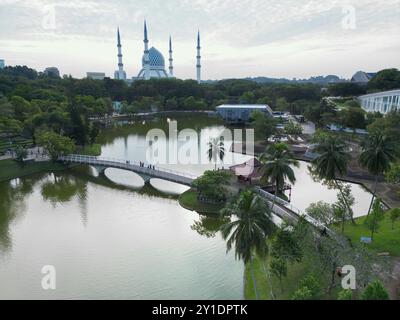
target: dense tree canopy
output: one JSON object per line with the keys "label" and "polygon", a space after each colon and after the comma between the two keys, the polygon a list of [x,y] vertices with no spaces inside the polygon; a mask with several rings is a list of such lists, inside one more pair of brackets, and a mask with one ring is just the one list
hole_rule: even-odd
{"label": "dense tree canopy", "polygon": [[368,87],[369,91],[382,91],[396,89],[400,89],[400,71],[396,69],[386,69],[379,72],[372,78],[368,84]]}

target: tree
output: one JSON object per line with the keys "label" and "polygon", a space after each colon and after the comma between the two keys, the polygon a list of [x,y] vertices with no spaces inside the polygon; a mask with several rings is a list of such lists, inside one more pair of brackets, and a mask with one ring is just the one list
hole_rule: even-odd
{"label": "tree", "polygon": [[296,122],[290,121],[284,128],[284,130],[285,134],[294,136],[296,141],[297,141],[298,136],[302,134],[303,133],[303,129],[301,125],[300,124]]}
{"label": "tree", "polygon": [[298,242],[291,227],[284,222],[277,230],[271,245],[271,255],[277,259],[283,259],[288,261],[291,263],[301,262],[303,255],[303,251]]}
{"label": "tree", "polygon": [[253,253],[257,254],[263,260],[266,256],[268,251],[267,240],[271,235],[275,228],[272,218],[271,211],[263,199],[255,193],[250,190],[241,193],[238,198],[233,200],[226,208],[221,211],[223,215],[232,214],[236,216],[237,220],[228,223],[221,226],[221,232],[224,239],[227,240],[227,250],[229,251],[234,247],[236,258],[243,260],[245,264],[250,263],[251,272],[256,298],[259,299],[259,295],[254,272],[254,264]]}
{"label": "tree", "polygon": [[282,293],[283,291],[282,278],[287,276],[287,265],[286,260],[285,260],[281,258],[273,258],[270,263],[270,270],[273,275],[277,277],[280,283],[281,289]]}
{"label": "tree", "polygon": [[281,111],[287,111],[289,107],[289,105],[286,99],[287,98],[281,97],[283,98],[278,98],[276,101],[276,110]]}
{"label": "tree", "polygon": [[22,124],[20,121],[10,118],[0,118],[0,133],[4,133],[8,138],[9,142],[9,146],[11,149],[12,145],[11,138],[12,136],[20,134],[22,130]]}
{"label": "tree", "polygon": [[370,80],[368,84],[368,88],[369,90],[378,91],[382,91],[394,89],[398,89],[400,86],[400,71],[396,69],[386,69],[379,72]]}
{"label": "tree", "polygon": [[383,285],[379,280],[374,280],[376,281],[371,282],[363,292],[361,298],[363,300],[389,300],[389,295],[386,289]]}
{"label": "tree", "polygon": [[254,128],[255,134],[256,139],[261,140],[268,140],[270,137],[276,133],[276,121],[273,117],[267,116],[266,117],[265,113],[258,111],[256,111],[252,113],[251,118],[251,126]]}
{"label": "tree", "polygon": [[346,127],[353,129],[353,130],[358,129],[364,129],[366,125],[365,113],[366,113],[364,110],[358,107],[351,107],[346,109],[341,113],[342,117],[342,124]]}
{"label": "tree", "polygon": [[353,293],[351,289],[345,289],[341,290],[338,294],[338,296],[337,300],[353,300]]}
{"label": "tree", "polygon": [[291,300],[312,300],[312,294],[309,288],[305,287],[303,287],[294,292],[294,293],[292,296]]}
{"label": "tree", "polygon": [[[337,195],[337,201],[333,206],[334,210],[334,214],[336,218],[341,220],[342,222],[342,233],[344,233],[344,230],[345,222],[348,218],[353,219],[353,212],[352,207],[355,203],[355,199],[351,192],[351,186],[348,184],[344,184],[344,188],[343,186],[340,187],[341,191]],[[343,183],[339,183],[340,186]]]}
{"label": "tree", "polygon": [[[329,134],[319,136],[319,141],[315,150],[319,155],[313,160],[311,169],[312,173],[320,179],[333,183],[342,195],[345,202],[347,197],[343,196],[343,192],[337,180],[339,175],[343,176],[347,174],[347,167],[350,156],[346,144],[341,139]],[[346,202],[347,211],[351,213],[351,206]],[[352,221],[355,224],[354,218]]]}
{"label": "tree", "polygon": [[315,300],[320,298],[321,294],[321,288],[320,284],[318,280],[314,275],[310,274],[308,275],[300,281],[300,287],[309,289],[311,294],[311,299]]}
{"label": "tree", "polygon": [[16,161],[23,165],[24,164],[24,160],[27,156],[28,155],[27,150],[23,147],[22,146],[18,146],[16,149]]}
{"label": "tree", "polygon": [[359,159],[360,164],[375,176],[374,190],[373,193],[372,198],[368,212],[368,216],[369,214],[374,200],[376,195],[378,179],[379,175],[385,172],[390,169],[391,163],[395,160],[397,152],[395,143],[393,141],[390,137],[380,133],[374,133],[369,135],[367,139],[363,142],[362,147],[362,152]]}
{"label": "tree", "polygon": [[391,183],[395,184],[399,184],[400,182],[400,163],[398,162],[393,164],[392,164],[389,170],[386,171],[385,176],[386,180]]}
{"label": "tree", "polygon": [[50,154],[52,161],[57,161],[60,156],[69,154],[74,152],[75,148],[75,145],[72,139],[60,135],[54,132],[50,131],[44,131],[46,132],[41,132],[37,135],[36,139],[37,143],[41,146]]}
{"label": "tree", "polygon": [[15,119],[20,121],[24,121],[32,111],[32,108],[30,102],[23,98],[19,96],[13,96],[10,101],[13,106],[13,114]]}
{"label": "tree", "polygon": [[284,143],[275,143],[267,147],[265,152],[260,156],[260,161],[262,164],[261,173],[262,171],[262,180],[270,182],[275,185],[275,195],[276,197],[284,188],[286,178],[293,184],[295,183],[296,179],[292,166],[299,167],[299,162],[295,160],[293,155],[288,146]]}
{"label": "tree", "polygon": [[99,124],[96,122],[91,125],[89,136],[89,140],[90,144],[93,144],[96,140],[97,136],[99,135],[100,129]]}
{"label": "tree", "polygon": [[222,163],[225,156],[225,149],[223,136],[218,139],[216,138],[212,138],[208,143],[208,148],[207,152],[208,154],[208,158],[211,163],[212,160],[215,164],[215,171],[217,168],[217,164],[218,158]]}
{"label": "tree", "polygon": [[390,137],[392,141],[397,142],[400,135],[400,112],[396,111],[392,111],[388,113],[383,117],[379,117],[371,124],[367,127],[369,134],[378,135],[384,135]]}
{"label": "tree", "polygon": [[370,214],[365,220],[365,224],[367,228],[371,231],[371,239],[373,239],[374,235],[378,230],[380,225],[380,223],[384,218],[384,212],[381,205],[381,201],[378,197],[373,204],[373,208]]}
{"label": "tree", "polygon": [[389,211],[389,215],[392,225],[392,229],[394,229],[394,226],[397,221],[400,221],[400,208],[394,208]]}
{"label": "tree", "polygon": [[331,204],[321,201],[320,201],[316,203],[311,203],[307,209],[306,210],[307,214],[322,224],[327,227],[331,225],[335,220],[335,212],[334,208]]}
{"label": "tree", "polygon": [[228,195],[228,192],[226,187],[229,183],[232,177],[232,173],[225,171],[206,171],[203,175],[199,177],[193,182],[192,186],[197,190],[198,194],[201,198],[203,197],[209,200],[222,201],[226,199]]}
{"label": "tree", "polygon": [[359,85],[355,83],[347,82],[349,83],[339,83],[331,84],[328,89],[329,90],[329,94],[333,96],[340,96],[344,97],[355,96],[361,95],[366,93],[366,89],[362,86]]}

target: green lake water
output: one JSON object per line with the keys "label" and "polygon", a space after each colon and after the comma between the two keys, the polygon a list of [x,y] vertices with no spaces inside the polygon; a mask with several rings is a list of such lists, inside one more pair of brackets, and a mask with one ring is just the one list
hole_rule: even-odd
{"label": "green lake water", "polygon": [[[221,223],[220,219],[203,217],[179,206],[176,195],[184,191],[187,187],[155,179],[151,180],[151,186],[143,186],[142,178],[133,173],[109,168],[100,177],[93,168],[82,166],[60,173],[47,173],[0,183],[0,299],[236,299],[243,299],[243,263],[235,260],[234,253],[226,253],[226,245],[219,233],[215,231]],[[133,161],[145,161],[147,148],[146,133],[153,128],[168,129],[169,118],[164,118],[121,124],[103,131],[98,141],[103,145],[102,156]],[[334,202],[336,193],[313,181],[307,172],[307,164],[303,163],[296,170],[297,182],[292,191],[293,204],[303,210],[316,199]],[[190,128],[204,136],[217,134],[224,127],[215,119],[204,115],[191,118],[178,116],[178,130]],[[354,208],[356,215],[362,215],[368,207],[370,196],[361,186],[353,185],[353,193],[357,202]],[[41,284],[43,275],[41,270],[46,264],[56,267],[56,290],[43,290]],[[159,165],[167,168],[198,175],[215,165],[211,163],[205,165],[189,164]],[[184,135],[178,145],[187,143],[199,152],[207,142],[207,138],[188,143]],[[233,163],[239,163],[249,158],[242,155],[233,156],[228,151],[226,167]]]}

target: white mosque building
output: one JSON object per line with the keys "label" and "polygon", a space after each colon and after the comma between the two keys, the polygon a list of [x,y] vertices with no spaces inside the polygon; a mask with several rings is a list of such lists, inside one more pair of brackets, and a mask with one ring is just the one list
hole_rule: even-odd
{"label": "white mosque building", "polygon": [[[160,51],[154,47],[149,48],[149,43],[147,25],[145,20],[144,25],[144,53],[142,59],[142,67],[137,77],[133,77],[131,81],[170,78],[174,78],[172,40],[170,36],[169,40],[169,60],[168,73],[166,69],[165,61],[164,57]],[[118,27],[117,36],[118,60],[118,70],[114,74],[114,78],[120,80],[129,81],[123,67],[121,38],[119,29]],[[196,78],[198,83],[201,84],[201,59],[200,32],[198,32],[197,40],[196,73]]]}

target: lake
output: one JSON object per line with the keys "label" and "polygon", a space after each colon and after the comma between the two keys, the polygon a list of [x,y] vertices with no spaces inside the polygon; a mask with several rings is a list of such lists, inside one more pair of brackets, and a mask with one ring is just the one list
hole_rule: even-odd
{"label": "lake", "polygon": [[[176,195],[186,191],[187,187],[155,179],[143,188],[143,181],[134,173],[108,168],[100,177],[93,168],[82,166],[60,173],[46,173],[0,183],[0,299],[243,299],[243,262],[235,260],[234,253],[226,253],[226,245],[220,234],[216,231],[222,222],[218,219],[204,217],[180,207]],[[102,132],[98,140],[102,145],[102,156],[133,161],[145,161],[149,145],[146,134],[149,130],[156,128],[166,129],[173,118],[169,116],[130,123],[122,122]],[[311,202],[319,200],[334,202],[337,193],[313,181],[308,172],[306,163],[301,163],[301,167],[295,169],[297,181],[292,190],[292,205],[304,210]],[[216,134],[225,128],[218,120],[202,115],[191,117],[178,115],[178,131],[189,127],[199,134],[197,140],[190,141],[184,137],[177,142],[179,146],[185,145],[197,151],[199,157],[207,143],[207,136]],[[358,185],[351,185],[357,204],[353,207],[356,215],[364,215],[368,207],[371,195]],[[214,167],[214,163],[200,164],[160,164],[159,166],[197,175]],[[56,290],[43,290],[41,284],[43,276],[41,269],[48,265],[54,266],[56,270]],[[246,161],[248,156],[227,153],[228,160],[223,166]]]}

